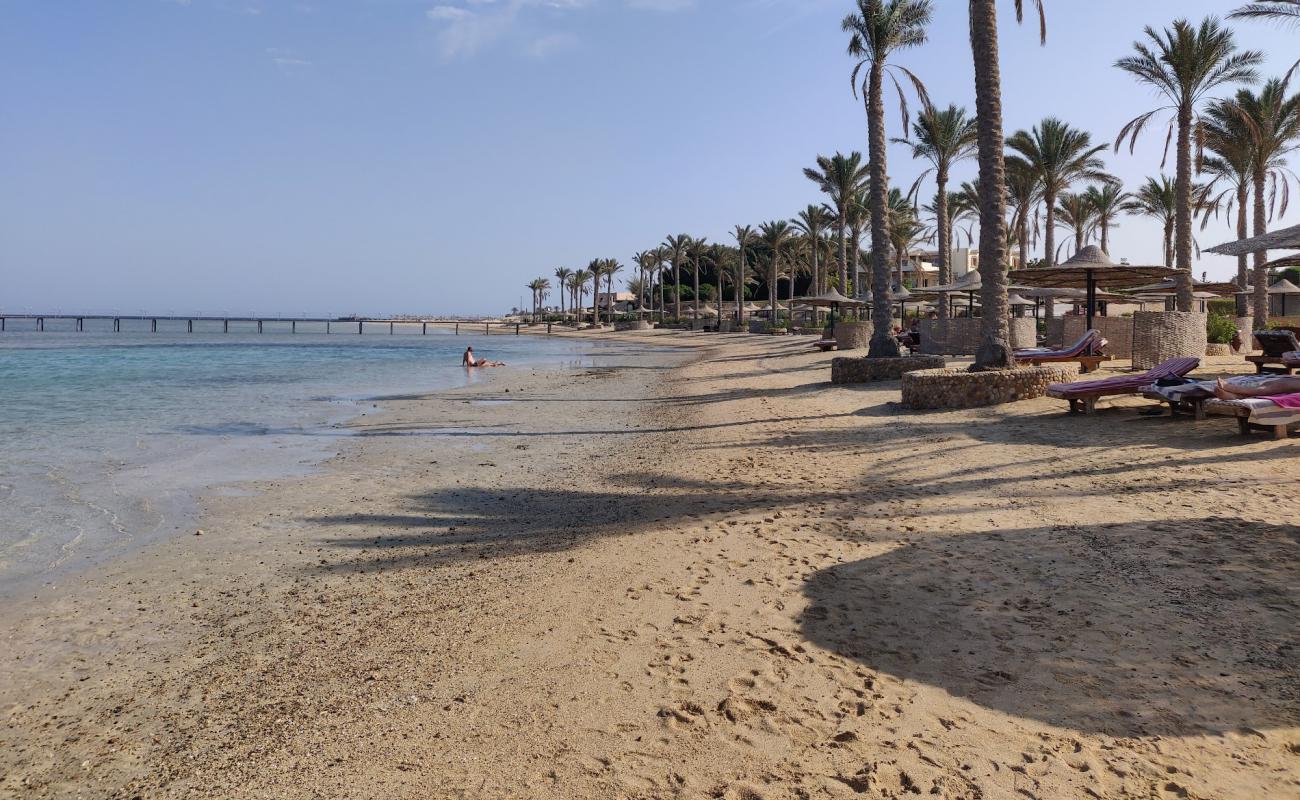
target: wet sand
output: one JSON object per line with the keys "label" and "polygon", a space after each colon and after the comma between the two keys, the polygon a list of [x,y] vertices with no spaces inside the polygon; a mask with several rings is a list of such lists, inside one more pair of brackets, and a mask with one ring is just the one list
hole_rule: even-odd
{"label": "wet sand", "polygon": [[[898,384],[830,387],[827,354],[811,354],[806,339],[632,333],[622,367],[569,371],[502,370],[481,384],[439,394],[384,400],[384,413],[356,420],[357,438],[316,477],[256,484],[257,495],[209,498],[202,529],[85,576],[6,612],[0,794],[19,797],[368,798],[974,797],[1285,797],[1300,789],[1300,441],[1238,436],[1234,422],[1139,417],[1121,400],[1089,419],[1066,417],[1063,403],[1041,400],[992,409],[917,414],[897,408]],[[682,345],[680,356],[641,352],[637,343]]]}

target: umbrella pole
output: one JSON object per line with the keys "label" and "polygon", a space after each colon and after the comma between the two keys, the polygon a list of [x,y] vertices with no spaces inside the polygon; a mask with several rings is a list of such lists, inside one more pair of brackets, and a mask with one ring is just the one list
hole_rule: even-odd
{"label": "umbrella pole", "polygon": [[1087,329],[1092,330],[1094,326],[1094,320],[1096,304],[1096,293],[1095,276],[1092,270],[1087,270],[1087,292],[1086,296],[1087,308]]}

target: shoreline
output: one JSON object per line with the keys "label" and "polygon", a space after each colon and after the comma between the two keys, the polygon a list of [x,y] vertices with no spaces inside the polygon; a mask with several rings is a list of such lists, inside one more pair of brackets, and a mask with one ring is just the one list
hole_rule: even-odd
{"label": "shoreline", "polygon": [[214,497],[205,534],[153,548],[135,570],[101,575],[27,625],[6,628],[22,702],[7,706],[1,791],[21,797],[308,797],[767,798],[907,795],[1080,797],[1285,795],[1300,785],[1300,707],[1289,688],[1300,676],[1293,640],[1300,599],[1298,476],[1285,474],[1292,444],[1237,437],[1230,424],[1135,418],[1127,411],[1074,420],[1046,400],[972,411],[913,414],[896,408],[897,384],[833,387],[825,383],[828,358],[796,342],[739,336],[602,335],[602,342],[627,341],[617,365],[495,374],[489,384],[386,401],[384,413],[355,423],[356,440],[318,476],[268,483],[257,497]]}

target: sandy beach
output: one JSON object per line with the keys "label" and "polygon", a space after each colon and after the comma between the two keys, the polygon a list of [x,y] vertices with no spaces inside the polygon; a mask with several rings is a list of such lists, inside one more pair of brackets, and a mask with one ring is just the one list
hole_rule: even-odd
{"label": "sandy beach", "polygon": [[915,413],[898,408],[898,384],[831,387],[828,360],[801,338],[645,333],[601,336],[627,345],[612,367],[553,370],[506,368],[462,390],[380,399],[322,473],[206,498],[201,527],[17,603],[4,612],[0,796],[28,798],[904,798],[1280,798],[1300,795],[1300,442],[1238,436],[1234,422],[1141,417],[1120,399],[1092,418],[1067,417],[1064,402],[1043,400],[969,411]]}

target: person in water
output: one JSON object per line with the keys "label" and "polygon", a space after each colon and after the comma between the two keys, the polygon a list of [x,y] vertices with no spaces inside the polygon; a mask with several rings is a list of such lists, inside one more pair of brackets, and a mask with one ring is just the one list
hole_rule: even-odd
{"label": "person in water", "polygon": [[467,347],[462,360],[462,365],[466,367],[496,367],[505,366],[504,362],[497,361],[493,362],[483,359],[477,359],[473,353],[472,347]]}
{"label": "person in water", "polygon": [[1215,395],[1221,399],[1230,400],[1248,397],[1268,397],[1296,393],[1300,393],[1300,376],[1280,376],[1251,387],[1229,385],[1221,378],[1216,382]]}

